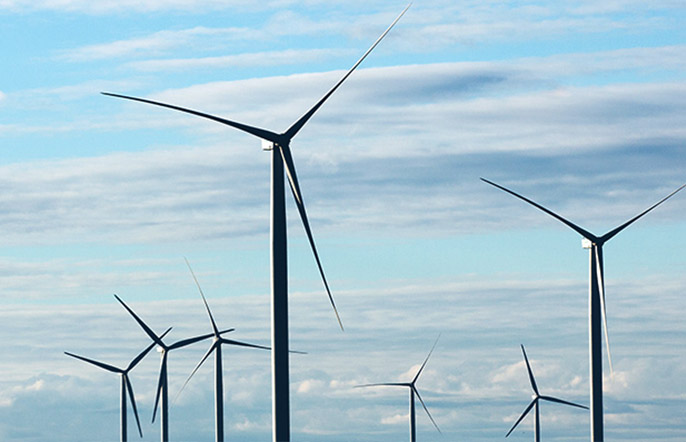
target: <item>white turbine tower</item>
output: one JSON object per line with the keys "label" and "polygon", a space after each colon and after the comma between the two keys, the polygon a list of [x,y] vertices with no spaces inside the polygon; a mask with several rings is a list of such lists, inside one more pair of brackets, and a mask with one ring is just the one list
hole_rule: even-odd
{"label": "white turbine tower", "polygon": [[319,258],[311,231],[290,148],[290,142],[315,113],[361,63],[386,35],[408,9],[409,4],[386,30],[353,66],[318,102],[283,133],[278,133],[182,107],[141,98],[110,93],[102,93],[106,95],[151,104],[203,117],[237,129],[257,137],[267,142],[269,147],[264,150],[271,151],[271,224],[270,228],[272,339],[272,380],[273,442],[290,441],[288,334],[287,259],[287,245],[284,176],[284,169],[289,181],[296,205],[328,296],[341,330],[343,326],[332,296]]}
{"label": "white turbine tower", "polygon": [[550,396],[540,395],[534,376],[528,359],[523,345],[521,345],[522,352],[526,363],[529,378],[532,389],[534,393],[532,401],[523,412],[515,423],[508,432],[505,437],[508,437],[531,410],[533,407],[535,412],[534,417],[534,438],[535,442],[540,442],[540,423],[539,402],[542,400],[568,405],[589,410],[588,407],[578,404]]}
{"label": "white turbine tower", "polygon": [[202,298],[206,310],[210,321],[213,332],[213,342],[209,349],[191,373],[185,382],[181,390],[184,389],[190,380],[200,367],[209,357],[214,351],[215,359],[215,438],[216,442],[224,442],[224,436],[223,370],[222,363],[222,344],[269,350],[269,347],[241,342],[224,338],[220,336],[220,332],[215,321],[201,287],[187,259],[186,262]]}
{"label": "white turbine tower", "polygon": [[506,192],[530,204],[558,220],[580,234],[583,238],[582,245],[590,250],[589,287],[589,351],[590,387],[591,441],[596,442],[604,441],[603,402],[602,375],[602,327],[604,329],[608,358],[612,369],[609,347],[604,286],[604,268],[602,247],[608,241],[627,227],[684,188],[686,184],[680,187],[667,196],[639,214],[612,230],[601,236],[595,235],[531,200],[491,181],[481,178],[485,182]]}
{"label": "white turbine tower", "polygon": [[418,399],[437,431],[441,433],[440,429],[431,415],[416,387],[416,383],[419,377],[427,363],[438,341],[439,335],[426,358],[414,377],[411,382],[405,383],[377,383],[360,385],[355,387],[356,388],[374,387],[379,386],[404,387],[409,388],[409,418],[410,440],[412,442],[416,442],[416,425],[415,402],[415,395]]}
{"label": "white turbine tower", "polygon": [[[128,440],[127,431],[127,396],[129,397],[136,421],[139,434],[142,439],[143,436],[133,390],[128,374],[149,352],[156,344],[153,342],[136,356],[125,368],[121,368],[81,356],[68,352],[63,352],[67,355],[83,361],[110,372],[120,375],[120,438],[121,442],[125,442]],[[162,336],[165,336],[172,328],[168,328]]]}
{"label": "white turbine tower", "polygon": [[[152,421],[154,422],[159,404],[160,409],[161,441],[166,442],[169,440],[168,412],[168,371],[167,367],[168,357],[168,353],[172,350],[178,349],[209,338],[214,337],[213,333],[202,335],[181,340],[168,345],[162,341],[163,335],[158,336],[136,313],[115,294],[114,296],[131,315],[145,332],[154,342],[158,346],[158,350],[161,354],[161,360],[160,371],[153,412]],[[234,330],[230,329],[219,332],[221,334]]]}

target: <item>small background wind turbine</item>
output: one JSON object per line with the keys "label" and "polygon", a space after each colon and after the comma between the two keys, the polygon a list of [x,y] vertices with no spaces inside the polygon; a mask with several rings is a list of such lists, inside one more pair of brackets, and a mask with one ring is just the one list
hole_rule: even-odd
{"label": "small background wind turbine", "polygon": [[433,345],[429,353],[410,383],[378,383],[359,385],[354,388],[361,388],[382,386],[399,387],[405,387],[409,389],[409,418],[410,440],[412,442],[416,442],[416,426],[415,403],[415,396],[417,397],[432,423],[439,433],[441,432],[438,426],[428,410],[416,387],[416,383],[419,377],[427,363],[441,335],[439,335]]}
{"label": "small background wind turbine", "polygon": [[214,351],[215,357],[215,440],[218,442],[223,442],[224,438],[224,412],[222,350],[222,344],[269,350],[269,347],[227,339],[222,337],[210,309],[201,287],[187,259],[186,263],[189,269],[201,296],[210,321],[213,332],[213,343],[186,380],[179,393],[184,389],[190,380],[200,367],[209,357]]}
{"label": "small background wind turbine", "polygon": [[[128,440],[127,433],[127,396],[129,397],[136,421],[139,434],[142,439],[143,436],[133,390],[128,374],[149,352],[156,344],[153,342],[142,351],[123,369],[118,367],[64,351],[65,354],[72,357],[86,362],[110,372],[118,374],[121,380],[120,391],[120,441],[125,442]],[[162,335],[163,338],[172,328],[168,328]]]}
{"label": "small background wind turbine", "polygon": [[522,200],[553,217],[578,233],[583,237],[582,246],[590,251],[589,282],[589,353],[590,387],[591,441],[596,442],[604,441],[603,400],[602,375],[602,336],[601,328],[604,329],[608,358],[611,371],[612,367],[610,354],[606,310],[604,283],[603,245],[620,232],[684,188],[686,183],[644,211],[612,230],[601,236],[597,236],[535,202],[515,192],[481,177],[481,180]]}
{"label": "small background wind turbine", "polygon": [[[161,438],[162,442],[166,442],[169,440],[168,417],[168,375],[167,364],[169,351],[181,348],[214,336],[213,333],[202,335],[181,340],[169,345],[166,344],[162,341],[163,335],[159,336],[130,308],[115,294],[114,296],[131,315],[145,332],[154,342],[158,347],[161,354],[161,360],[160,371],[153,412],[152,421],[154,422],[159,404],[161,410],[160,412]],[[233,329],[218,332],[221,334],[232,331]]]}
{"label": "small background wind turbine", "polygon": [[540,421],[539,404],[541,400],[563,404],[585,409],[588,410],[588,407],[578,404],[550,396],[540,395],[534,376],[523,345],[521,345],[522,351],[526,365],[531,386],[534,393],[532,400],[506,435],[507,438],[531,410],[534,407],[534,439],[536,442],[540,442]]}
{"label": "small background wind turbine", "polygon": [[410,3],[364,54],[330,90],[311,108],[284,132],[278,133],[190,109],[146,99],[123,95],[103,92],[104,95],[136,101],[176,110],[212,120],[224,124],[262,139],[264,150],[271,151],[271,224],[270,228],[272,339],[272,384],[273,438],[274,442],[290,441],[288,320],[287,273],[287,245],[284,176],[285,170],[296,205],[326,291],[340,327],[343,331],[343,326],[322,267],[310,227],[290,148],[290,142],[324,103],[352,73],[387,34],[409,8]]}

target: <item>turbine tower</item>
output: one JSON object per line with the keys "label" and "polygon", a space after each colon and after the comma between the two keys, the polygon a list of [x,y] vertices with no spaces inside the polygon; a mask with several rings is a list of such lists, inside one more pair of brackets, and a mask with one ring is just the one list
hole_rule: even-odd
{"label": "turbine tower", "polygon": [[[63,352],[67,355],[86,362],[110,372],[118,374],[121,380],[120,385],[120,438],[121,442],[125,442],[128,440],[127,433],[127,394],[130,399],[137,425],[139,434],[142,439],[143,436],[133,390],[128,374],[149,352],[156,344],[153,342],[141,352],[123,369],[118,367],[81,356],[68,352]],[[172,328],[168,328],[161,336],[165,336]]]}
{"label": "turbine tower", "polygon": [[508,437],[514,430],[517,426],[531,410],[533,408],[535,409],[534,422],[534,438],[535,442],[540,442],[540,421],[539,404],[540,400],[544,400],[586,409],[588,410],[588,407],[550,396],[540,395],[532,370],[523,345],[521,345],[522,352],[526,363],[529,378],[532,389],[534,393],[533,398],[531,402],[520,416],[519,418],[508,432],[505,437]]}
{"label": "turbine tower", "polygon": [[110,93],[102,93],[106,95],[160,106],[206,118],[229,126],[257,137],[265,141],[268,146],[265,150],[271,151],[271,223],[270,230],[272,345],[272,380],[273,442],[290,441],[288,333],[287,262],[287,245],[284,176],[285,169],[300,217],[327,293],[340,327],[343,331],[343,326],[328,285],[314,242],[298,181],[290,147],[290,142],[315,113],[350,75],[386,35],[408,9],[409,4],[385,31],[341,79],[310,109],[283,133],[278,133],[182,107],[141,98]]}
{"label": "turbine tower", "polygon": [[410,383],[377,383],[360,385],[355,387],[356,388],[374,387],[379,386],[404,387],[409,388],[409,418],[410,440],[412,442],[416,442],[416,425],[415,402],[415,394],[437,431],[441,433],[440,429],[431,415],[416,387],[416,383],[419,377],[430,357],[441,335],[439,335],[433,345],[428,355]]}
{"label": "turbine tower", "polygon": [[[168,375],[167,364],[169,351],[181,348],[206,339],[213,337],[213,333],[202,335],[181,340],[169,345],[165,344],[162,340],[164,335],[159,336],[126,304],[115,294],[114,296],[131,315],[149,337],[153,340],[161,354],[161,361],[159,378],[156,393],[156,397],[153,411],[152,422],[154,422],[159,404],[161,409],[160,414],[161,436],[161,442],[167,442],[169,439],[168,416]],[[232,331],[233,329],[218,332],[221,334]]]}
{"label": "turbine tower", "polygon": [[213,351],[215,355],[215,438],[216,442],[224,442],[224,421],[223,388],[222,344],[269,350],[269,347],[232,340],[221,337],[219,331],[201,287],[187,259],[185,260],[192,275],[201,296],[210,321],[213,332],[213,342],[209,349],[188,377],[179,393],[184,389],[190,380],[204,362],[208,359]]}
{"label": "turbine tower", "polygon": [[578,233],[583,237],[582,246],[590,251],[589,282],[589,351],[590,387],[591,441],[600,442],[604,440],[602,374],[602,332],[600,328],[604,328],[605,338],[610,369],[612,369],[609,347],[604,286],[604,268],[602,248],[604,244],[630,225],[658,206],[684,188],[686,184],[681,186],[670,194],[647,209],[619,226],[601,236],[597,236],[546,208],[529,199],[491,181],[481,178],[481,180],[510,194],[526,202],[558,220]]}

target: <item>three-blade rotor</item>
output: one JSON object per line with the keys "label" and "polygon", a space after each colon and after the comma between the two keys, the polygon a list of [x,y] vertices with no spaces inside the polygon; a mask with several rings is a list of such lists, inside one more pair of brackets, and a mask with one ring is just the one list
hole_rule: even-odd
{"label": "three-blade rotor", "polygon": [[609,342],[609,337],[607,321],[607,314],[604,283],[604,268],[602,248],[604,244],[626,228],[673,196],[684,188],[686,184],[681,186],[665,197],[650,207],[614,229],[601,236],[597,236],[586,230],[547,208],[505,187],[481,177],[481,180],[522,200],[556,219],[566,225],[586,239],[591,242],[591,252],[594,256],[596,264],[595,269],[592,269],[596,276],[597,286],[600,296],[601,309],[607,354],[611,373],[613,373],[612,363]]}
{"label": "three-blade rotor", "polygon": [[296,205],[321,277],[341,330],[344,329],[337,309],[321,264],[309,223],[290,148],[290,142],[318,110],[343,83],[388,33],[409,8],[410,3],[363,55],[329,91],[313,106],[284,132],[280,134],[267,130],[191,109],[152,100],[107,92],[103,92],[104,95],[155,105],[209,119],[234,128],[272,143],[274,149],[279,149],[284,162],[287,176]]}
{"label": "three-blade rotor", "polygon": [[525,418],[532,408],[536,407],[536,413],[538,413],[538,405],[540,400],[548,401],[576,407],[589,410],[586,406],[567,401],[557,398],[540,394],[538,388],[533,372],[524,347],[522,344],[521,348],[526,365],[529,379],[531,387],[534,393],[534,396],[532,400],[525,409],[514,424],[507,433],[505,437],[509,436],[523,419]]}
{"label": "three-blade rotor", "polygon": [[[67,355],[98,367],[110,372],[118,374],[122,377],[125,384],[124,390],[125,389],[131,403],[136,421],[139,434],[142,439],[143,436],[140,421],[132,385],[129,378],[128,374],[150,351],[156,344],[153,342],[138,354],[124,369],[108,364],[68,352],[63,352]],[[162,338],[171,330],[171,326],[163,333]],[[126,409],[121,409],[120,413],[126,413]]]}
{"label": "three-blade rotor", "polygon": [[[184,347],[209,338],[213,337],[215,333],[210,333],[181,340],[169,345],[165,344],[162,340],[164,334],[159,336],[120,298],[115,294],[114,296],[118,301],[130,314],[144,331],[153,341],[156,345],[160,347],[162,353],[161,358],[161,363],[155,402],[153,412],[152,421],[155,422],[156,414],[163,391],[165,385],[167,380],[167,368],[168,352],[172,350]],[[228,329],[218,332],[219,335],[229,332],[234,331],[234,329]]]}
{"label": "three-blade rotor", "polygon": [[440,333],[430,351],[410,383],[377,383],[357,385],[353,388],[361,388],[382,386],[399,387],[405,387],[410,389],[420,402],[427,415],[438,432],[442,434],[440,429],[428,409],[416,387],[416,383],[419,377],[427,363],[440,337]]}
{"label": "three-blade rotor", "polygon": [[[186,380],[176,396],[177,399],[178,397],[198,370],[209,357],[214,352],[223,344],[253,348],[267,350],[271,350],[271,347],[254,344],[223,338],[217,326],[208,304],[207,300],[196,276],[188,260],[184,257],[185,261],[197,287],[202,299],[212,326],[214,334],[214,341],[203,357],[195,367]],[[221,377],[221,373],[217,375]]]}

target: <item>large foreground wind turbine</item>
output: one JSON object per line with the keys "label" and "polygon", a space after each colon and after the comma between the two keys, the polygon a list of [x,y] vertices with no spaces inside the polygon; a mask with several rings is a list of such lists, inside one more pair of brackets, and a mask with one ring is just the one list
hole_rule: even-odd
{"label": "large foreground wind turbine", "polygon": [[[153,341],[157,345],[161,355],[161,360],[160,371],[152,420],[154,422],[159,404],[161,409],[160,414],[161,436],[161,442],[167,442],[169,439],[168,426],[168,376],[167,364],[169,351],[181,348],[214,336],[213,333],[198,336],[181,340],[169,345],[166,344],[162,341],[163,335],[158,336],[136,313],[115,294],[114,296],[131,315],[145,332]],[[219,332],[221,334],[234,330],[230,329]]]}
{"label": "large foreground wind turbine", "polygon": [[601,236],[595,235],[531,200],[491,181],[481,178],[485,182],[506,192],[530,204],[560,221],[581,235],[584,239],[581,244],[590,251],[589,312],[589,329],[590,387],[591,441],[596,442],[604,441],[603,416],[602,363],[602,343],[601,328],[604,328],[608,357],[610,359],[607,325],[604,283],[604,268],[602,248],[604,244],[627,227],[684,188],[686,184],[681,186],[670,194],[647,209],[619,226]]}
{"label": "large foreground wind turbine", "polygon": [[272,354],[273,438],[275,442],[290,441],[289,395],[288,330],[287,268],[287,245],[284,180],[284,167],[288,178],[293,196],[329,299],[341,328],[343,327],[327,282],[314,242],[298,181],[289,143],[323,104],[351,74],[386,35],[408,9],[409,4],[386,30],[351,68],[318,102],[283,133],[278,133],[190,109],[146,99],[110,93],[103,93],[107,95],[160,106],[206,118],[230,126],[266,141],[271,151],[271,223],[270,230],[271,262]]}
{"label": "large foreground wind turbine", "polygon": [[439,433],[441,433],[439,428],[422,399],[416,387],[416,383],[420,375],[427,363],[438,341],[439,335],[426,358],[414,377],[410,383],[377,383],[360,385],[355,387],[356,388],[381,386],[404,387],[409,388],[409,417],[410,439],[411,442],[416,442],[416,426],[415,403],[415,394],[431,421]]}
{"label": "large foreground wind turbine", "polygon": [[[124,369],[118,367],[81,356],[68,352],[63,352],[67,355],[86,362],[110,372],[118,374],[121,380],[120,393],[120,438],[121,442],[125,442],[128,440],[127,433],[127,394],[130,399],[137,425],[140,437],[143,437],[134,394],[133,389],[128,374],[149,352],[155,346],[154,342],[140,352]],[[166,335],[172,328],[169,328],[163,333],[162,337]]]}
{"label": "large foreground wind turbine", "polygon": [[215,356],[215,438],[217,442],[223,442],[224,438],[224,416],[223,393],[222,344],[270,350],[269,347],[241,342],[224,338],[221,336],[201,287],[187,259],[186,262],[202,298],[204,304],[213,330],[213,343],[204,356],[196,366],[187,379],[182,388],[183,390],[192,377],[213,352]]}
{"label": "large foreground wind turbine", "polygon": [[586,406],[567,401],[550,396],[540,395],[532,370],[523,345],[521,345],[522,352],[526,363],[529,378],[532,389],[534,393],[533,398],[531,402],[520,416],[519,418],[505,436],[508,437],[529,412],[533,408],[535,409],[534,422],[534,438],[535,442],[540,442],[540,423],[539,402],[542,400],[568,405],[585,409],[589,409]]}

